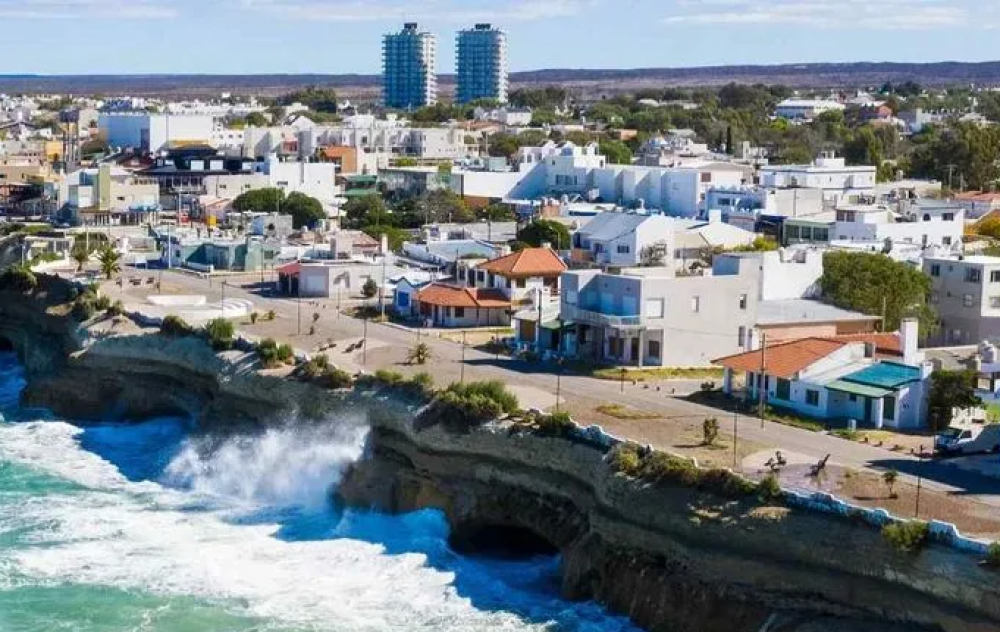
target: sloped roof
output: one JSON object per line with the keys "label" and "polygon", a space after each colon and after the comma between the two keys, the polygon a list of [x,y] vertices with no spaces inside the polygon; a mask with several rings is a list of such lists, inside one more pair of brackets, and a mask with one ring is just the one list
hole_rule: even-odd
{"label": "sloped roof", "polygon": [[739,371],[759,372],[763,363],[765,374],[788,379],[793,378],[796,374],[822,359],[846,346],[846,342],[820,338],[806,338],[768,346],[763,350],[757,350],[713,360],[713,364]]}
{"label": "sloped roof", "polygon": [[877,354],[888,356],[898,356],[902,355],[902,345],[900,336],[898,332],[875,332],[873,333],[843,334],[831,337],[828,339],[843,342],[860,342],[874,345],[876,350]]}
{"label": "sloped roof", "polygon": [[557,276],[567,269],[566,265],[551,248],[527,248],[520,251],[479,264],[476,268],[492,273],[508,277]]}
{"label": "sloped roof", "polygon": [[508,308],[512,304],[499,290],[471,288],[439,283],[432,283],[421,289],[414,298],[421,303],[446,307],[479,308]]}

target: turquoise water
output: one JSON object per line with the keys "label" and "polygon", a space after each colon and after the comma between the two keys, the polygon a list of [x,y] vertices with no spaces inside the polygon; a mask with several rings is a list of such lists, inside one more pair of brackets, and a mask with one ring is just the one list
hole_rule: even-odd
{"label": "turquoise water", "polygon": [[256,436],[220,438],[196,436],[183,419],[157,419],[138,424],[76,426],[43,413],[16,408],[24,374],[11,355],[0,354],[0,579],[0,632],[181,632],[535,630],[634,632],[634,628],[595,605],[570,603],[558,597],[558,558],[511,562],[457,556],[447,547],[447,527],[440,513],[429,511],[393,517],[370,512],[339,511],[328,505],[329,492],[346,466],[360,455],[365,429],[360,419],[339,419],[308,428],[291,425]]}

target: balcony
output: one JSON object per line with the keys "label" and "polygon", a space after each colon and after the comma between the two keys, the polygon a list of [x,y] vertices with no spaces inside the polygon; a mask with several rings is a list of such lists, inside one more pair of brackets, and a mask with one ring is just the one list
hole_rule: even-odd
{"label": "balcony", "polygon": [[616,316],[582,309],[576,306],[562,304],[561,315],[563,320],[570,320],[580,323],[596,326],[611,328],[623,331],[633,331],[645,329],[645,319],[640,316]]}

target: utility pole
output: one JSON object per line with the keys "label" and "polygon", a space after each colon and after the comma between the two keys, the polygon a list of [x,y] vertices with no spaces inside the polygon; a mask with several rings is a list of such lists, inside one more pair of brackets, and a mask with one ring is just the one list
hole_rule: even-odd
{"label": "utility pole", "polygon": [[379,301],[381,320],[385,321],[385,296],[384,296],[386,280],[386,265],[387,253],[383,251],[382,258],[381,282],[379,289]]}
{"label": "utility pole", "polygon": [[225,318],[225,294],[226,282],[224,279],[221,284],[221,297],[222,295],[220,306],[221,313],[221,317]]}
{"label": "utility pole", "polygon": [[366,315],[364,319],[363,332],[363,339],[362,343],[363,355],[363,366],[367,366],[367,338],[368,322],[368,318]]}
{"label": "utility pole", "polygon": [[467,333],[464,329],[462,333],[461,352],[461,360],[460,379],[460,383],[464,383],[465,367],[465,359],[466,347]]}
{"label": "utility pole", "polygon": [[758,404],[758,411],[761,422],[761,427],[764,428],[765,424],[764,420],[765,414],[767,386],[765,374],[766,366],[766,334],[762,330],[761,335],[761,358],[758,388],[759,401]]}
{"label": "utility pole", "polygon": [[734,445],[733,450],[733,467],[735,471],[738,467],[738,434],[739,412],[740,400],[737,399],[734,403],[733,419],[734,423],[733,441]]}

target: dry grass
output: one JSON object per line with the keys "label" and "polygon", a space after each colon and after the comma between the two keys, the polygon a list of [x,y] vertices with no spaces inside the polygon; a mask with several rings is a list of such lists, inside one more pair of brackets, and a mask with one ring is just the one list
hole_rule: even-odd
{"label": "dry grass", "polygon": [[[682,379],[695,379],[718,380],[723,378],[723,369],[719,368],[657,368],[653,369],[641,369],[625,370],[625,381],[632,380],[640,382]],[[592,376],[599,379],[613,381],[622,380],[622,371],[618,368],[605,368],[592,371]]]}
{"label": "dry grass", "polygon": [[595,412],[622,420],[648,420],[661,418],[661,415],[654,413],[631,408],[617,403],[611,404],[603,404],[595,408]]}

